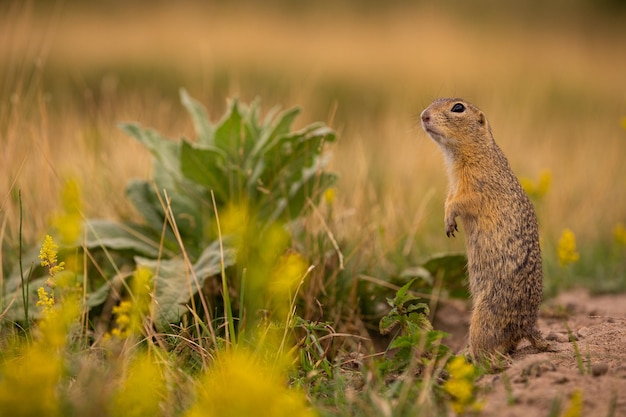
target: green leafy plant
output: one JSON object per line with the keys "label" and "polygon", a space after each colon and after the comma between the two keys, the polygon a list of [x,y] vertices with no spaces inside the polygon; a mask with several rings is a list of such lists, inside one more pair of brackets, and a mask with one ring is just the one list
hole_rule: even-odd
{"label": "green leafy plant", "polygon": [[405,368],[412,363],[423,365],[432,358],[442,358],[449,353],[449,349],[440,343],[445,334],[444,332],[433,330],[432,325],[428,319],[429,309],[428,305],[422,302],[418,302],[419,298],[409,292],[409,288],[417,279],[413,279],[399,289],[393,299],[388,298],[387,302],[391,309],[379,322],[379,332],[384,335],[388,334],[398,328],[398,334],[390,343],[388,350],[396,349],[395,355],[383,367],[385,371],[397,371]]}
{"label": "green leafy plant", "polygon": [[[86,251],[92,267],[87,273],[87,305],[94,311],[99,310],[112,295],[117,280],[127,287],[126,280],[136,267],[146,267],[153,271],[157,311],[154,319],[158,329],[179,321],[188,310],[187,306],[202,289],[208,277],[223,275],[224,269],[237,264],[237,248],[231,236],[219,236],[216,215],[234,206],[254,215],[254,221],[260,224],[260,234],[274,224],[292,225],[304,217],[311,204],[316,205],[324,191],[337,179],[335,175],[324,170],[329,159],[324,153],[324,144],[335,140],[335,133],[322,123],[314,123],[293,132],[291,127],[300,110],[295,108],[280,112],[272,110],[262,119],[258,100],[247,106],[236,100],[230,101],[226,114],[216,124],[210,121],[203,106],[182,90],[180,100],[192,118],[196,139],[171,140],[153,129],[145,128],[136,123],[122,123],[121,129],[146,147],[154,158],[152,179],[132,179],[127,186],[126,195],[143,219],[142,223],[125,223],[91,218],[83,223],[86,237],[82,242],[60,248],[66,251]],[[5,297],[8,301],[21,285],[22,272],[16,270],[5,284]],[[25,264],[35,263],[37,251],[24,255]],[[34,271],[34,277],[41,276],[43,271]]]}

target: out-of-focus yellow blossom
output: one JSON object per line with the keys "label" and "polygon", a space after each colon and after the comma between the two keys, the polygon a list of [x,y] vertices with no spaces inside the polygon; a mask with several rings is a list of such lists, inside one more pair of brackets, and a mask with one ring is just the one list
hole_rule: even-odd
{"label": "out-of-focus yellow blossom", "polygon": [[122,301],[119,305],[115,306],[112,311],[115,316],[115,323],[116,327],[111,331],[111,335],[123,339],[128,338],[131,334],[130,325],[131,321],[130,317],[132,309],[132,303],[129,301]]}
{"label": "out-of-focus yellow blossom", "polygon": [[289,304],[295,290],[305,274],[308,266],[304,258],[298,252],[289,252],[281,257],[274,269],[272,278],[269,284],[270,293],[273,299],[279,299],[285,304]]}
{"label": "out-of-focus yellow blossom", "polygon": [[456,356],[447,364],[447,370],[450,376],[443,386],[444,390],[451,396],[451,404],[454,412],[460,415],[469,412],[479,412],[482,408],[482,403],[479,403],[476,398],[476,390],[475,381],[477,374],[475,367],[471,364],[467,362],[463,356]]}
{"label": "out-of-focus yellow blossom", "polygon": [[[64,375],[63,353],[72,329],[76,329],[80,315],[80,302],[75,293],[69,291],[62,297],[60,302],[55,303],[54,296],[41,287],[38,291],[39,301],[37,305],[44,308],[44,318],[38,322],[33,335],[33,341],[29,343],[17,341],[14,348],[17,353],[14,357],[5,351],[0,366],[0,414],[5,411],[13,416],[49,416],[54,417],[62,415],[57,389]],[[53,266],[56,262],[56,254],[50,247],[50,242],[45,250],[45,257]],[[57,287],[64,292],[65,280],[60,280]]]}
{"label": "out-of-focus yellow blossom", "polygon": [[623,117],[621,120],[621,125],[623,129],[626,129],[626,117]]}
{"label": "out-of-focus yellow blossom", "polygon": [[65,262],[57,263],[58,245],[55,243],[50,235],[46,235],[40,251],[39,257],[41,261],[41,266],[48,268],[49,275],[53,276],[64,269]]}
{"label": "out-of-focus yellow blossom", "polygon": [[240,348],[219,356],[213,368],[208,371],[201,381],[197,391],[196,401],[185,417],[237,417],[248,416],[271,417],[312,417],[316,415],[313,409],[308,406],[304,394],[298,390],[288,388],[286,376],[275,367],[263,364],[252,353]]}
{"label": "out-of-focus yellow blossom", "polygon": [[31,346],[23,345],[20,350],[20,355],[10,359],[6,359],[0,366],[0,408],[2,415],[23,416],[48,416],[53,417],[60,416],[60,405],[56,390],[62,376],[63,368],[61,357],[58,353],[51,351],[40,344],[35,344]]}
{"label": "out-of-focus yellow blossom", "polygon": [[336,193],[334,188],[327,188],[324,192],[324,201],[330,206],[332,206],[334,202],[336,197]]}
{"label": "out-of-focus yellow blossom", "polygon": [[132,417],[157,416],[162,414],[161,405],[167,394],[166,382],[163,374],[163,370],[157,361],[149,353],[139,352],[133,359],[125,373],[126,377],[121,383],[113,396],[112,405],[113,415]]}
{"label": "out-of-focus yellow blossom", "polygon": [[579,254],[576,249],[576,241],[574,233],[569,229],[565,229],[559,240],[558,245],[558,258],[560,267],[565,267],[570,264],[576,263],[579,259]]}
{"label": "out-of-focus yellow blossom", "polygon": [[583,400],[582,393],[580,390],[576,390],[571,394],[570,404],[568,408],[564,412],[562,417],[581,417],[583,409]]}
{"label": "out-of-focus yellow blossom", "polygon": [[75,244],[79,239],[82,233],[82,214],[81,195],[79,183],[76,179],[68,179],[65,183],[61,192],[61,202],[62,208],[61,212],[55,215],[52,222],[60,235],[61,243],[67,245]]}
{"label": "out-of-focus yellow blossom", "polygon": [[220,213],[220,224],[222,236],[234,236],[240,239],[245,238],[250,221],[250,214],[248,208],[245,204],[230,204],[223,213]]}
{"label": "out-of-focus yellow blossom", "polygon": [[622,245],[626,246],[626,228],[624,224],[623,223],[619,223],[614,227],[613,232],[614,240],[620,245]]}
{"label": "out-of-focus yellow blossom", "polygon": [[114,307],[112,311],[115,316],[115,328],[111,330],[111,335],[123,340],[133,335],[140,335],[143,329],[145,319],[149,315],[152,301],[153,277],[152,271],[146,267],[140,266],[135,271],[132,278],[132,295],[131,299],[120,302],[120,304]]}
{"label": "out-of-focus yellow blossom", "polygon": [[549,192],[552,180],[552,176],[551,171],[547,170],[543,170],[540,174],[537,182],[527,177],[523,177],[519,179],[521,185],[524,190],[530,198],[540,199],[546,195]]}

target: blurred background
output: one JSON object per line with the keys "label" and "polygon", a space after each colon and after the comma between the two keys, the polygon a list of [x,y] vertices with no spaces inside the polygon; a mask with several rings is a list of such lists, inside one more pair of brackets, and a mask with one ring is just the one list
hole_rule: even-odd
{"label": "blurred background", "polygon": [[[150,176],[151,162],[147,151],[116,128],[120,121],[138,121],[173,138],[193,137],[192,125],[178,98],[180,87],[205,104],[211,117],[220,118],[229,97],[239,97],[244,103],[260,97],[263,108],[301,106],[303,110],[298,126],[320,119],[338,131],[339,141],[331,147],[332,169],[340,174],[333,203],[337,239],[370,253],[380,272],[442,252],[463,251],[463,238],[447,239],[443,231],[443,203],[448,182],[439,149],[420,129],[418,114],[437,96],[459,96],[473,102],[488,115],[497,141],[532,195],[538,211],[548,279],[563,285],[583,284],[601,292],[626,288],[626,23],[626,1],[558,0],[521,2],[481,0],[471,2],[365,1],[93,1],[0,1],[0,219],[4,248],[18,246],[20,198],[24,242],[31,245],[41,239],[59,202],[59,191],[67,177],[81,180],[86,217],[138,218],[123,195],[129,178]],[[566,227],[575,233],[582,259],[567,282],[557,279],[556,245]]]}

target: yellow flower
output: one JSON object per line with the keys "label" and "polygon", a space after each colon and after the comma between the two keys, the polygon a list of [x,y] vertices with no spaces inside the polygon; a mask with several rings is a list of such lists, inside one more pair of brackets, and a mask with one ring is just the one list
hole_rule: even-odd
{"label": "yellow flower", "polygon": [[463,356],[456,356],[450,360],[446,368],[450,376],[448,380],[444,383],[443,388],[451,397],[451,404],[454,411],[459,415],[471,411],[473,412],[478,411],[482,408],[482,404],[476,400],[476,395],[475,380],[477,377],[477,372],[473,365],[467,362]]}
{"label": "yellow flower", "polygon": [[552,173],[548,170],[543,170],[540,174],[538,181],[537,188],[536,192],[538,197],[542,197],[548,193],[552,180]]}
{"label": "yellow flower", "polygon": [[151,270],[146,267],[140,266],[134,271],[132,282],[132,296],[131,300],[122,301],[111,311],[116,315],[115,322],[115,328],[111,331],[111,335],[124,339],[134,335],[141,334],[145,320],[150,311],[152,300],[152,292],[153,286],[152,282],[153,274]]}
{"label": "yellow flower", "polygon": [[623,117],[621,120],[621,125],[623,129],[626,129],[626,117]]}
{"label": "yellow flower", "polygon": [[115,322],[116,326],[111,332],[112,335],[122,339],[128,338],[131,334],[130,323],[131,325],[131,318],[130,318],[132,307],[132,303],[128,301],[123,301],[118,305],[112,308],[112,313],[116,315]]}
{"label": "yellow flower", "polygon": [[284,307],[288,307],[294,292],[305,274],[308,266],[304,258],[298,252],[290,252],[280,258],[277,265],[274,269],[272,278],[269,284],[270,293],[273,298],[280,300]]}
{"label": "yellow flower", "polygon": [[448,371],[452,376],[453,378],[460,379],[465,379],[473,377],[475,373],[475,369],[473,365],[467,362],[463,356],[457,356],[452,359],[448,365]]}
{"label": "yellow flower", "polygon": [[55,243],[50,235],[46,235],[44,241],[40,250],[39,258],[41,259],[41,266],[48,268],[49,275],[53,276],[64,269],[65,262],[57,263],[58,245]]}
{"label": "yellow flower", "polygon": [[578,417],[582,416],[583,402],[582,393],[580,390],[576,390],[572,393],[570,401],[570,405],[565,411],[562,417]]}
{"label": "yellow flower", "polygon": [[329,188],[324,191],[324,199],[326,203],[330,206],[332,206],[335,200],[336,196],[335,189],[333,188]]}
{"label": "yellow flower", "polygon": [[626,228],[623,223],[619,223],[614,227],[613,231],[613,235],[615,240],[618,244],[626,246]]}
{"label": "yellow flower", "polygon": [[132,417],[157,416],[162,414],[161,404],[165,397],[167,392],[165,379],[161,368],[158,363],[147,353],[139,353],[132,361],[127,369],[126,376],[114,394],[112,401],[113,415]]}
{"label": "yellow flower", "polygon": [[62,211],[54,216],[52,223],[59,232],[62,244],[70,245],[75,244],[80,237],[82,232],[82,212],[80,194],[80,188],[77,180],[71,179],[66,181],[61,192],[61,197]]}
{"label": "yellow flower", "polygon": [[542,170],[536,183],[531,179],[527,177],[521,177],[519,180],[522,187],[528,196],[532,198],[540,199],[546,195],[549,191],[551,184],[552,180],[552,176],[551,171],[547,170]]}
{"label": "yellow flower", "polygon": [[266,365],[248,351],[240,348],[229,353],[225,353],[219,356],[214,367],[206,373],[197,391],[196,402],[184,417],[236,417],[249,416],[272,417],[312,417],[317,415],[307,404],[304,394],[298,390],[287,388],[287,378],[275,367]]}
{"label": "yellow flower", "polygon": [[48,314],[54,305],[55,300],[54,298],[54,294],[52,291],[49,295],[43,287],[39,287],[37,291],[38,296],[38,300],[36,304],[37,307],[43,307],[42,311],[44,315]]}
{"label": "yellow flower", "polygon": [[472,382],[466,379],[460,379],[452,378],[444,383],[444,389],[454,398],[453,402],[459,405],[463,405],[471,402],[473,395],[473,387]]}
{"label": "yellow flower", "polygon": [[579,254],[576,249],[576,242],[574,233],[569,229],[565,229],[558,243],[558,258],[560,267],[565,267],[570,264],[576,263],[579,259]]}
{"label": "yellow flower", "polygon": [[60,416],[60,406],[57,394],[57,388],[62,376],[63,366],[61,356],[39,344],[31,346],[21,345],[19,357],[12,358],[3,362],[0,366],[0,408],[2,415],[23,416]]}

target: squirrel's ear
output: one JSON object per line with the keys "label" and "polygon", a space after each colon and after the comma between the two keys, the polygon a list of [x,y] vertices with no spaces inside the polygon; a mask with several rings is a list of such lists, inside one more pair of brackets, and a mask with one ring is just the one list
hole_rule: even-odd
{"label": "squirrel's ear", "polygon": [[484,126],[485,125],[485,121],[486,119],[483,113],[481,112],[479,112],[478,118],[479,124]]}

